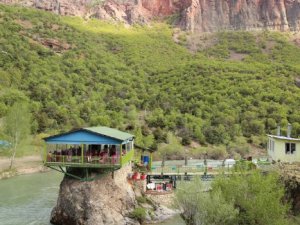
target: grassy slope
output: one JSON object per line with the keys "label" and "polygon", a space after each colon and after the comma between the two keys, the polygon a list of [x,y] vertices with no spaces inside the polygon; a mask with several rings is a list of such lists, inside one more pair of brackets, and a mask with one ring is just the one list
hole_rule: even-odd
{"label": "grassy slope", "polygon": [[[50,132],[88,125],[106,125],[123,129],[130,128],[134,133],[141,124],[139,120],[145,121],[142,130],[145,135],[154,134],[156,139],[162,139],[167,131],[173,131],[189,142],[192,139],[202,143],[225,144],[239,140],[239,136],[245,136],[250,143],[263,144],[265,133],[274,131],[278,122],[285,127],[288,121],[293,124],[295,134],[300,134],[300,89],[293,83],[300,71],[300,49],[291,43],[286,35],[266,32],[258,33],[237,32],[215,34],[207,37],[217,39],[215,44],[193,54],[183,45],[176,44],[172,39],[172,30],[166,24],[154,24],[150,27],[137,26],[126,28],[122,25],[107,23],[95,20],[85,21],[79,18],[62,17],[35,10],[0,5],[0,117],[5,116],[8,107],[14,102],[21,99],[30,100],[34,116],[33,131],[42,132]],[[56,50],[43,45],[46,40],[55,40],[71,47],[66,50]],[[232,52],[241,54],[245,57],[243,61],[229,60]]]}

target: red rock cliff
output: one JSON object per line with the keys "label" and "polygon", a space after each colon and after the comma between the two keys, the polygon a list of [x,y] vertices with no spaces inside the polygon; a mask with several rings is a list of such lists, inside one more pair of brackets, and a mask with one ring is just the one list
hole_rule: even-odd
{"label": "red rock cliff", "polygon": [[63,15],[73,15],[85,17],[95,17],[101,19],[116,20],[131,24],[132,23],[146,23],[154,19],[161,18],[175,14],[178,17],[177,24],[185,29],[197,32],[210,32],[222,30],[230,30],[234,29],[253,30],[268,29],[284,31],[300,31],[300,0],[106,0],[102,1],[92,0],[0,0],[3,3],[10,4],[15,3],[27,6],[35,7]]}

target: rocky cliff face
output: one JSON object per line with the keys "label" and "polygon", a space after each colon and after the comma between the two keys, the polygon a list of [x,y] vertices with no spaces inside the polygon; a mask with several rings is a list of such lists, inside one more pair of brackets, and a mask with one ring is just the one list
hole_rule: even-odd
{"label": "rocky cliff face", "polygon": [[183,15],[184,17],[183,21],[186,28],[190,30],[203,31],[211,31],[233,29],[252,30],[263,29],[267,29],[285,31],[291,30],[292,31],[298,31],[300,27],[300,0],[208,0],[193,0],[191,6],[184,11]]}
{"label": "rocky cliff face", "polygon": [[300,0],[101,0],[5,0],[0,0],[0,2],[8,4],[19,4],[33,7],[49,11],[63,15],[73,15],[85,17],[95,17],[101,19],[122,21],[129,24],[136,23],[146,23],[154,19],[175,15],[176,19],[176,24],[185,29],[195,32],[211,32],[223,30],[256,30],[267,29],[285,31],[300,31]]}
{"label": "rocky cliff face", "polygon": [[111,174],[103,174],[99,179],[89,182],[83,182],[65,177],[60,186],[59,196],[56,207],[53,210],[51,216],[51,223],[58,225],[127,225],[140,224],[137,222],[127,217],[128,213],[135,207],[135,195],[131,187],[126,180],[127,172],[131,171],[130,165],[116,172],[113,180]]}

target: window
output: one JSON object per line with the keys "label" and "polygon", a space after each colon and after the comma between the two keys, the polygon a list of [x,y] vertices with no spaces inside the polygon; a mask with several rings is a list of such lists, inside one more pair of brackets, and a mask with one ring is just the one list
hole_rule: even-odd
{"label": "window", "polygon": [[295,143],[291,143],[291,154],[295,154],[294,153],[296,150],[296,144]]}
{"label": "window", "polygon": [[296,144],[294,143],[286,143],[285,146],[285,153],[288,154],[294,154],[294,153],[296,150]]}

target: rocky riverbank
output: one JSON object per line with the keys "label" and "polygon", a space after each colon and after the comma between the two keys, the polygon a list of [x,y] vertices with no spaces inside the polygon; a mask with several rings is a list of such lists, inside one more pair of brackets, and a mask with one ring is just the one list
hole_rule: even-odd
{"label": "rocky riverbank", "polygon": [[16,158],[12,169],[10,171],[9,167],[10,163],[10,159],[7,157],[1,157],[0,160],[0,180],[2,179],[6,179],[17,175],[21,175],[34,173],[43,172],[49,171],[50,170],[42,165],[42,161],[40,156],[26,156],[28,157]]}

